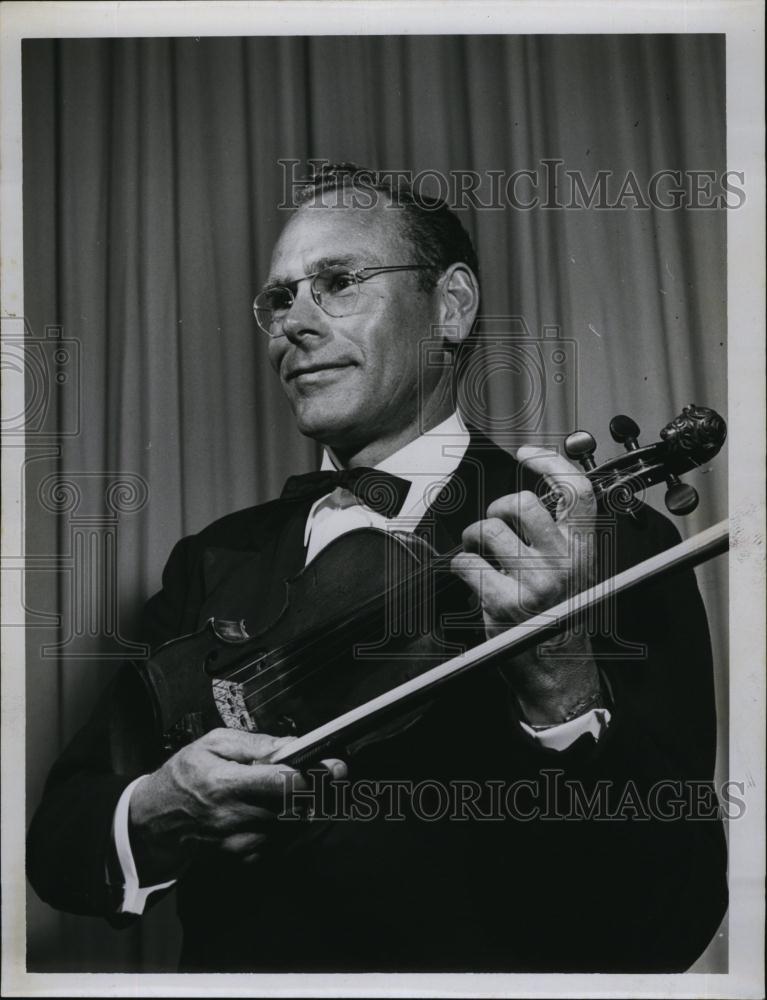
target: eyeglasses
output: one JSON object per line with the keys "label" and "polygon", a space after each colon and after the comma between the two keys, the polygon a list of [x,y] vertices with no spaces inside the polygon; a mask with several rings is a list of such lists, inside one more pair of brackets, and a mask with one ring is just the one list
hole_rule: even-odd
{"label": "eyeglasses", "polygon": [[361,283],[381,273],[428,269],[430,265],[407,265],[363,267],[351,271],[346,265],[332,265],[288,283],[275,285],[266,288],[256,296],[253,306],[255,317],[260,328],[271,338],[276,338],[284,335],[282,324],[294,302],[298,284],[302,281],[309,280],[312,297],[315,303],[329,315],[337,318],[353,314],[357,307]]}

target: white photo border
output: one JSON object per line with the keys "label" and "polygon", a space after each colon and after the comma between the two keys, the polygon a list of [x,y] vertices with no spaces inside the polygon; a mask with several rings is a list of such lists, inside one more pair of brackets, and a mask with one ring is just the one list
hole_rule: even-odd
{"label": "white photo border", "polygon": [[[449,0],[284,0],[264,2],[4,3],[0,9],[2,79],[0,220],[2,317],[23,317],[21,93],[21,38],[285,34],[487,34],[566,33],[589,34],[718,32],[727,35],[727,166],[746,172],[747,210],[728,213],[728,355],[731,552],[730,557],[730,774],[745,780],[746,813],[729,827],[729,972],[720,974],[633,975],[491,974],[229,975],[29,974],[25,968],[24,785],[24,629],[2,628],[2,796],[2,946],[3,992],[9,996],[366,996],[764,997],[765,607],[765,337],[764,10],[760,0],[670,0],[654,2],[619,0],[531,0],[456,2]],[[14,464],[2,462],[3,528],[7,529],[21,500],[20,483],[13,481]],[[2,609],[20,605],[21,574],[5,574]],[[10,390],[2,399],[3,415],[24,411]],[[3,531],[3,552],[19,551],[20,540]]]}

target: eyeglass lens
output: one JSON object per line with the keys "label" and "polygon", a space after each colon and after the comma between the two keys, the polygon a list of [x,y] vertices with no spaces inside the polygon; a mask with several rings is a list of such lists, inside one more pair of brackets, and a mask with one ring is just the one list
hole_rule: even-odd
{"label": "eyeglass lens", "polygon": [[[311,289],[314,300],[331,315],[342,316],[353,310],[357,297],[359,286],[355,274],[349,271],[347,267],[335,266],[323,269],[311,278]],[[295,300],[298,280],[290,285],[278,286],[265,290],[257,296],[255,303],[255,313],[260,326],[270,335],[274,335],[274,327],[283,319]]]}

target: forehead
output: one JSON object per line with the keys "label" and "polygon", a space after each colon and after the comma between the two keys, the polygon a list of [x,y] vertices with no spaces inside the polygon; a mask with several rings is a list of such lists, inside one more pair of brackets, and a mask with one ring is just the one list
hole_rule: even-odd
{"label": "forehead", "polygon": [[334,259],[359,266],[379,264],[408,263],[402,256],[407,253],[406,242],[401,233],[400,209],[377,206],[369,208],[354,208],[315,204],[311,203],[298,209],[285,226],[274,248],[269,276],[271,281],[294,278],[298,275],[308,273]]}

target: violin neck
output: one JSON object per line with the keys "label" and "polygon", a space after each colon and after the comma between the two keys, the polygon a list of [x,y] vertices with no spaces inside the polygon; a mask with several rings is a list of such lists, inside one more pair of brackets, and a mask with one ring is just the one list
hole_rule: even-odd
{"label": "violin neck", "polygon": [[[603,500],[611,486],[614,486],[614,479],[600,467],[582,472],[591,484],[597,504]],[[562,494],[557,488],[548,488],[544,494],[540,497],[540,501],[553,517],[555,513]],[[641,487],[641,483],[637,482],[633,484],[627,483],[623,484],[626,495],[634,495]]]}

